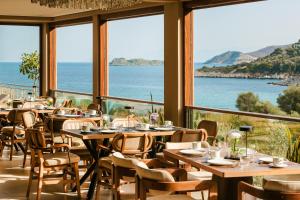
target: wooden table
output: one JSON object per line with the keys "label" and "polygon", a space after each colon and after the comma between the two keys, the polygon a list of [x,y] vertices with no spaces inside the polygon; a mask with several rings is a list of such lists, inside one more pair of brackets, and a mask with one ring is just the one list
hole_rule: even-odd
{"label": "wooden table", "polygon": [[[76,129],[67,129],[65,130],[61,130],[61,134],[69,135],[75,137],[82,139],[82,140],[93,158],[94,158],[94,161],[87,170],[86,172],[80,180],[80,184],[82,184],[89,176],[92,172],[94,172],[93,173],[87,196],[88,200],[93,198],[94,191],[97,183],[98,181],[98,174],[97,176],[98,168],[98,162],[99,158],[103,156],[103,152],[99,152],[95,149],[97,149],[97,140],[103,139],[107,139],[112,138],[121,132],[109,133],[94,132],[88,133],[81,133],[81,131]],[[149,131],[142,131],[144,133],[148,133],[154,137],[159,136],[169,136],[174,134],[174,133],[177,129],[176,130],[168,131],[157,131],[153,130]],[[128,131],[122,131],[125,133],[140,133],[141,131],[132,130]],[[73,191],[76,191],[76,188],[73,188]]]}
{"label": "wooden table", "polygon": [[[41,114],[49,114],[53,113],[54,109],[42,109],[36,110],[38,109],[31,109],[34,110],[38,113]],[[0,110],[0,115],[3,116],[7,116],[10,110]],[[15,108],[12,110],[23,110],[21,109]],[[31,110],[29,109],[24,109],[27,110]]]}
{"label": "wooden table", "polygon": [[252,162],[249,166],[239,167],[241,166],[232,167],[218,166],[214,166],[210,165],[206,162],[204,157],[198,157],[186,156],[180,153],[179,150],[164,150],[164,155],[173,159],[180,160],[184,162],[188,163],[197,168],[203,169],[209,172],[213,173],[213,179],[218,182],[218,200],[237,200],[237,184],[241,181],[246,181],[244,182],[252,183],[253,176],[278,175],[296,174],[300,174],[300,164],[295,163],[291,162],[288,162],[289,167],[285,168],[271,168],[266,164],[257,163],[258,158],[264,156],[261,154],[257,154],[254,159],[256,162]]}

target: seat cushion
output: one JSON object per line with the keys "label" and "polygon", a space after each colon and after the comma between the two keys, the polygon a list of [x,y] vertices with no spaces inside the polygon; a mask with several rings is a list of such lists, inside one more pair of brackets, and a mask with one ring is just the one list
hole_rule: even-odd
{"label": "seat cushion", "polygon": [[270,176],[265,176],[263,179],[263,188],[266,190],[276,191],[287,192],[299,192],[300,190],[300,174],[296,175],[288,175]]}
{"label": "seat cushion", "polygon": [[[45,158],[44,165],[47,166],[51,166],[64,165],[72,163],[75,163],[80,161],[80,157],[72,153],[69,153],[69,157],[67,152],[56,152],[58,153],[50,154],[52,153],[46,154],[44,154],[44,160]],[[70,156],[70,160],[69,158]]]}
{"label": "seat cushion", "polygon": [[205,171],[196,171],[192,172],[188,172],[187,174],[187,178],[189,181],[200,180],[200,181],[205,180],[211,180],[212,178],[212,173]]}
{"label": "seat cushion", "polygon": [[174,195],[160,195],[149,197],[148,196],[147,200],[160,200],[164,199],[173,200],[194,200],[193,198],[187,195],[181,194],[178,194]]}
{"label": "seat cushion", "polygon": [[99,167],[104,167],[104,168],[112,170],[112,165],[113,163],[111,157],[104,157],[100,159],[98,165],[99,163]]}
{"label": "seat cushion", "polygon": [[[1,130],[3,134],[7,135],[11,135],[13,131],[13,126],[6,126],[1,129]],[[16,126],[15,130],[15,134],[25,134],[24,128],[19,126]]]}

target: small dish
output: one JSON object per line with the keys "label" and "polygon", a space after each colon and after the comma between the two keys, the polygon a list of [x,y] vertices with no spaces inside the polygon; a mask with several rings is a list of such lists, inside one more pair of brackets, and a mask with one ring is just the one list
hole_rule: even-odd
{"label": "small dish", "polygon": [[269,167],[274,168],[283,168],[288,167],[288,165],[284,163],[273,165],[275,164],[271,163],[270,162]]}
{"label": "small dish", "polygon": [[262,157],[258,159],[260,162],[267,163],[272,163],[273,162],[273,158],[271,157]]}
{"label": "small dish", "polygon": [[81,117],[81,115],[73,114],[66,114],[62,116],[66,117]]}
{"label": "small dish", "polygon": [[172,131],[173,129],[173,127],[157,127],[153,129],[156,129],[154,130],[161,131]]}
{"label": "small dish", "polygon": [[204,156],[206,152],[201,151],[192,149],[185,149],[178,151],[182,154],[186,155],[199,156]]}
{"label": "small dish", "polygon": [[117,131],[108,129],[106,130],[101,130],[101,133],[115,133]]}
{"label": "small dish", "polygon": [[216,158],[214,159],[208,160],[207,162],[212,165],[221,166],[231,166],[235,165],[235,162],[232,161],[227,159],[220,158]]}

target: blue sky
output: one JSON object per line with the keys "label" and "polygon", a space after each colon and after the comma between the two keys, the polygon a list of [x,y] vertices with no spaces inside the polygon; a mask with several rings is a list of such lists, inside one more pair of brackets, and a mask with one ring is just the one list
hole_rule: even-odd
{"label": "blue sky", "polygon": [[[269,0],[267,1],[215,8],[199,10],[195,11],[195,46],[195,62],[202,62],[216,55],[229,50],[235,50],[245,52],[253,51],[266,46],[292,43],[300,39],[300,0]],[[163,15],[109,22],[109,58],[119,57],[132,58],[163,59]],[[91,62],[92,58],[92,26],[89,24],[70,27],[59,28],[57,32],[57,55],[58,61]],[[12,61],[19,60],[22,52],[28,52],[38,49],[38,28],[14,26],[0,26],[0,61]]]}

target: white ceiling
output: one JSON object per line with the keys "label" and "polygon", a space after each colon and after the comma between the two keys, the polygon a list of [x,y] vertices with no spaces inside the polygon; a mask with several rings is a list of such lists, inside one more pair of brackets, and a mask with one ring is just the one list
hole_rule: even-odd
{"label": "white ceiling", "polygon": [[69,14],[81,12],[87,10],[71,9],[49,8],[48,7],[40,6],[39,4],[35,4],[31,3],[31,0],[0,0],[0,15],[15,16],[24,16],[45,17],[54,17],[56,16]]}

